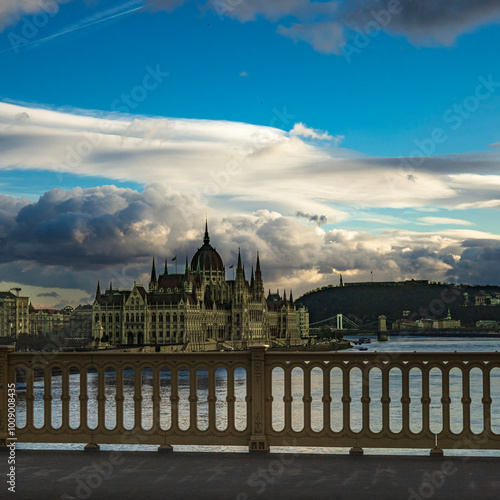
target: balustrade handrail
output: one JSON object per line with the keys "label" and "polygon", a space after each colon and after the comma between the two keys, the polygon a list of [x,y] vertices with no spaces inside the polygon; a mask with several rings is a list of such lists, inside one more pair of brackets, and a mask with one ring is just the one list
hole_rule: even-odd
{"label": "balustrade handrail", "polygon": [[[15,432],[18,442],[81,442],[92,446],[129,443],[158,444],[163,451],[179,444],[204,445],[247,445],[251,451],[268,451],[270,446],[350,447],[352,452],[361,452],[361,448],[428,448],[439,454],[443,448],[500,449],[500,416],[500,353],[416,352],[320,352],[268,351],[266,346],[250,347],[249,351],[184,353],[94,352],[59,353],[14,353],[11,346],[0,346],[0,447],[7,444],[8,388],[22,372],[26,383],[24,426],[16,426]],[[126,369],[132,369],[134,385],[132,408],[125,408],[124,375]],[[95,415],[89,415],[90,402],[94,400],[89,394],[89,369],[95,370]],[[60,427],[53,427],[53,399],[60,401]],[[114,373],[115,381],[115,397],[110,397],[106,383],[106,373]],[[79,395],[71,395],[70,376],[77,372],[79,376]],[[221,397],[217,372],[225,370],[225,398]],[[78,426],[70,426],[70,410],[78,403]],[[60,395],[54,399],[52,379],[55,375],[60,376]],[[201,400],[197,377],[201,370],[207,374]],[[150,370],[151,390],[142,386],[143,370]],[[440,394],[435,396],[432,375],[438,370]],[[35,426],[35,412],[43,406],[43,425]],[[148,429],[142,424],[145,407],[151,414],[151,425]],[[106,420],[111,409],[115,416],[115,427],[108,427]],[[476,381],[471,394],[471,380],[474,373],[480,373],[481,388]],[[420,428],[416,430],[411,426],[413,414],[420,417]],[[43,391],[34,382],[37,373],[43,374]],[[454,421],[459,413],[463,429],[454,431]],[[460,409],[457,414],[457,385],[461,386]],[[134,415],[133,425],[125,426],[125,415]],[[204,426],[199,425],[202,405],[205,409]],[[280,427],[274,424],[280,410],[283,416]],[[245,385],[237,378],[244,369]],[[188,374],[187,382],[180,383],[183,372]],[[395,399],[393,385],[401,388]],[[37,394],[44,401],[35,405]],[[400,428],[393,427],[394,421],[400,422]],[[333,396],[335,391],[339,393],[336,402]],[[436,424],[440,431],[432,432]]]}

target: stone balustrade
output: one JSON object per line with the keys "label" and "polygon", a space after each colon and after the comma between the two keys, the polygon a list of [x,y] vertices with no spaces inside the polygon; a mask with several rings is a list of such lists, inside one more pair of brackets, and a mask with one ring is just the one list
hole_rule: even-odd
{"label": "stone balustrade", "polygon": [[0,445],[5,446],[7,439],[7,384],[17,383],[18,395],[16,437],[18,442],[55,443],[87,443],[86,449],[98,449],[98,444],[154,444],[164,451],[171,450],[172,445],[203,445],[244,446],[255,452],[267,452],[271,446],[348,447],[353,454],[362,453],[363,448],[422,448],[438,454],[444,449],[500,449],[500,355],[496,353],[310,352],[268,351],[266,346],[251,347],[248,351],[191,353],[86,352],[78,353],[13,353],[11,347],[0,346]]}

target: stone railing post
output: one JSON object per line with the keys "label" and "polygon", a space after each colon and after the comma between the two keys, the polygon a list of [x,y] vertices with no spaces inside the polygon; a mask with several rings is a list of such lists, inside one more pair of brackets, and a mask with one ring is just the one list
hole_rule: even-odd
{"label": "stone railing post", "polygon": [[8,385],[10,381],[8,379],[8,355],[14,348],[14,346],[1,345],[0,348],[0,450],[7,449],[8,425]]}
{"label": "stone railing post", "polygon": [[269,447],[265,433],[266,427],[264,406],[265,402],[265,353],[268,347],[268,345],[250,346],[251,366],[251,379],[252,383],[251,398],[251,420],[252,432],[249,445],[249,451],[253,453],[269,453]]}

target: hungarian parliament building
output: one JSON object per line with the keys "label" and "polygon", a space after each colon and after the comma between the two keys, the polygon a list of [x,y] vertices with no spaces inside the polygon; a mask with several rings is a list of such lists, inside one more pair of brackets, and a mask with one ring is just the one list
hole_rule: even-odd
{"label": "hungarian parliament building", "polygon": [[92,334],[96,343],[113,346],[155,346],[156,350],[173,349],[187,349],[192,350],[245,348],[252,344],[267,344],[271,346],[286,346],[302,344],[309,335],[309,314],[304,306],[295,307],[291,290],[287,300],[286,292],[265,295],[264,286],[258,252],[256,257],[255,274],[252,266],[251,279],[247,281],[239,250],[234,280],[226,280],[225,267],[219,254],[211,244],[206,222],[203,244],[194,255],[189,266],[186,258],[185,272],[172,274],[168,272],[167,263],[162,274],[157,275],[154,257],[148,289],[136,282],[131,290],[108,289],[102,292],[98,281],[95,299],[93,303]]}

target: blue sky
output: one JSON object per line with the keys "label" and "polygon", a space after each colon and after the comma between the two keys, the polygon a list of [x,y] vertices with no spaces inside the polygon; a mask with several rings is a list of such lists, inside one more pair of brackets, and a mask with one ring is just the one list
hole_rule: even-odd
{"label": "blue sky", "polygon": [[[268,266],[266,278],[271,287],[294,288],[296,297],[311,288],[338,281],[338,271],[348,280],[368,279],[372,270],[379,279],[427,278],[447,281],[500,284],[499,167],[500,66],[497,55],[500,1],[374,1],[312,2],[308,0],[121,1],[101,0],[6,0],[0,7],[0,212],[0,239],[5,250],[0,263],[1,286],[18,283],[28,292],[32,286],[66,291],[71,304],[90,297],[97,276],[129,280],[145,280],[150,255],[192,254],[199,243],[205,213],[209,213],[214,241],[228,266],[240,245],[249,265],[259,249]],[[105,218],[108,231],[97,230]],[[21,225],[29,211],[32,222]],[[115,244],[128,249],[116,253]]]}

